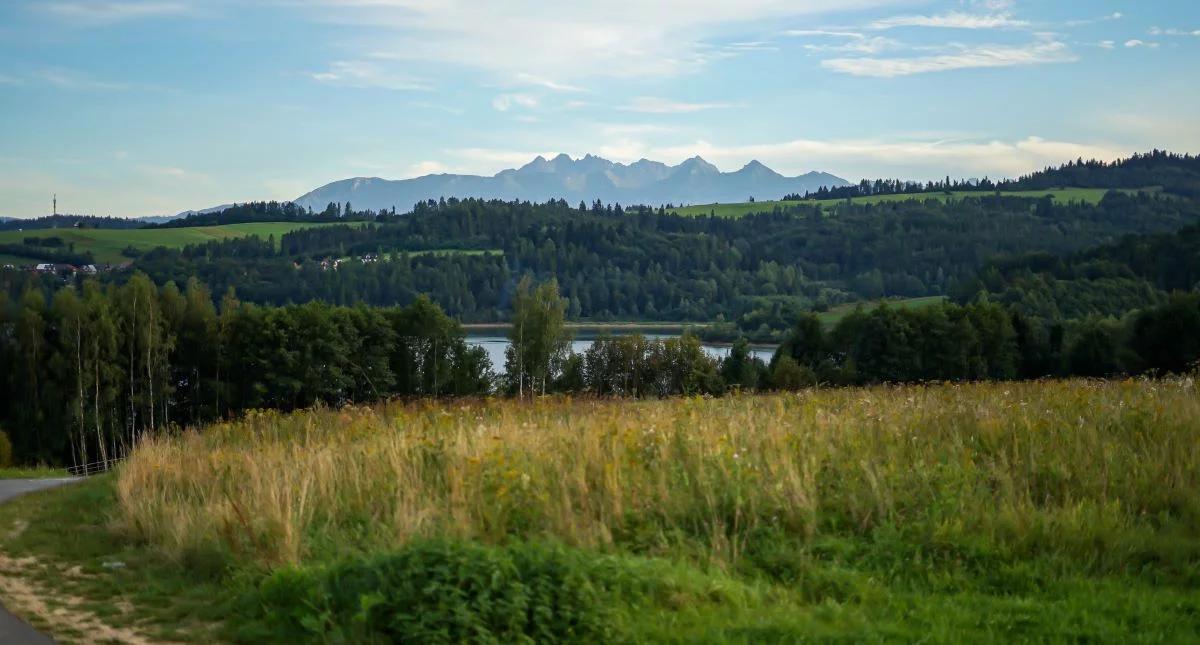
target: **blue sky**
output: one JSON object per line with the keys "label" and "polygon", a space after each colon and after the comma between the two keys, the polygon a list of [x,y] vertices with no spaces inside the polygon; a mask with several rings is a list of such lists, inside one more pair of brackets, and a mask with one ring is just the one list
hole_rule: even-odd
{"label": "blue sky", "polygon": [[330,181],[353,176],[408,177],[435,172],[493,173],[544,153],[597,154],[626,163],[644,157],[674,163],[697,153],[728,171],[756,158],[786,174],[822,169],[852,179],[871,177],[1010,176],[1079,156],[1110,158],[1154,147],[1200,152],[1200,4],[1192,0],[1095,1],[1005,0],[661,0],[463,2],[454,0],[137,0],[103,1],[6,0],[0,4],[0,215],[45,215],[56,191],[61,211],[126,216],[158,214],[252,199],[289,199]]}

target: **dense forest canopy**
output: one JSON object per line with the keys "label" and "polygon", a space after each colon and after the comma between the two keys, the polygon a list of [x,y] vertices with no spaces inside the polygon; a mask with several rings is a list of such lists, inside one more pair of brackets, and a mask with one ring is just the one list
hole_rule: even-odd
{"label": "dense forest canopy", "polygon": [[688,217],[642,207],[522,203],[451,200],[418,204],[410,215],[376,215],[368,225],[326,226],[293,231],[277,241],[252,238],[218,241],[177,250],[162,248],[140,255],[133,264],[160,285],[197,276],[217,294],[234,285],[246,302],[280,305],[318,299],[335,304],[404,305],[423,292],[465,322],[506,320],[513,285],[521,274],[530,273],[541,279],[556,278],[567,300],[570,318],[692,321],[734,320],[764,311],[776,319],[813,307],[874,298],[950,295],[992,257],[1039,252],[1058,255],[1121,239],[1126,234],[1168,233],[1200,220],[1200,207],[1190,200],[1147,194],[1113,193],[1095,205],[989,195],[948,203],[928,199],[876,204],[841,204],[825,208],[803,205],[740,218]]}

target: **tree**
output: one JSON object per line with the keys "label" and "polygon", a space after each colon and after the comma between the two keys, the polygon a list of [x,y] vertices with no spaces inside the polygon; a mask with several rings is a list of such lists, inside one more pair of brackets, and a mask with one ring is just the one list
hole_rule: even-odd
{"label": "tree", "polygon": [[527,385],[533,394],[540,390],[544,394],[549,380],[553,379],[566,356],[570,338],[565,326],[566,300],[559,295],[558,281],[552,279],[539,285],[534,290],[532,279],[527,275],[519,283],[513,298],[513,320],[510,335],[511,344],[506,353],[506,369],[510,379],[515,377],[518,395],[523,397]]}

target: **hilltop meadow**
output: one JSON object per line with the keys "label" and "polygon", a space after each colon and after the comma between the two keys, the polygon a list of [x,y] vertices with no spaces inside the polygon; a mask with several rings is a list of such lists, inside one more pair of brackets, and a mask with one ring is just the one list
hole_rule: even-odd
{"label": "hilltop meadow", "polygon": [[[42,241],[53,237],[61,241],[61,247],[79,255],[90,254],[96,263],[117,264],[130,261],[140,253],[159,248],[181,249],[189,245],[256,236],[264,240],[274,237],[277,242],[287,233],[315,226],[324,226],[328,223],[294,222],[255,222],[208,226],[169,228],[116,229],[88,228],[73,228],[0,231],[0,245],[28,245],[25,241],[34,239]],[[38,262],[38,258],[8,252],[1,258],[10,263],[27,264]]]}
{"label": "hilltop meadow", "polygon": [[[929,200],[945,203],[988,195],[1007,197],[1037,199],[1049,196],[1056,204],[1066,205],[1074,203],[1092,205],[1099,204],[1109,189],[1103,188],[1055,187],[1042,190],[1008,190],[983,193],[976,191],[951,190],[936,192],[886,194],[834,199],[767,200],[729,203],[702,204],[674,207],[668,211],[681,216],[710,216],[736,218],[753,214],[772,213],[777,208],[821,206],[828,209],[847,202],[858,205],[868,205],[914,201],[921,202]],[[1145,192],[1151,195],[1161,190],[1155,186],[1139,190],[1127,189],[1118,191],[1130,194]]]}

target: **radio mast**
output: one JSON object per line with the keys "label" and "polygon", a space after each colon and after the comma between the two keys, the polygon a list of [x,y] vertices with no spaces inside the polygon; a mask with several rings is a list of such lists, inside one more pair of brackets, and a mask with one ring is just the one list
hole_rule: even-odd
{"label": "radio mast", "polygon": [[53,197],[53,215],[57,216],[57,201],[56,192]]}

